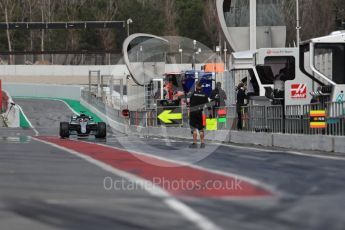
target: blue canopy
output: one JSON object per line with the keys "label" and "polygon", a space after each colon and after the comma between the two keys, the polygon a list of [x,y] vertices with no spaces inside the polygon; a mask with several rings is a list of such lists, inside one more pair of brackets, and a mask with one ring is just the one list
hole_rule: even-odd
{"label": "blue canopy", "polygon": [[207,94],[209,96],[211,95],[213,83],[213,73],[209,72],[204,72],[200,71],[190,70],[191,71],[186,71],[183,73],[184,75],[183,83],[182,83],[185,93],[187,93],[193,90],[196,80],[202,83],[203,92]]}

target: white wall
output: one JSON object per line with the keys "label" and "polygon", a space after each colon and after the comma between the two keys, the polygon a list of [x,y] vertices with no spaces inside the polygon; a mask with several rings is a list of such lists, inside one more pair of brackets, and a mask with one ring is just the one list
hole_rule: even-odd
{"label": "white wall", "polygon": [[88,66],[79,66],[57,65],[0,65],[0,72],[2,76],[88,76],[90,70],[95,71],[100,70],[102,75],[123,75],[124,73],[128,73],[127,69],[125,65],[120,65]]}
{"label": "white wall", "polygon": [[[82,66],[60,65],[0,65],[0,75],[3,76],[58,76],[88,76],[89,71],[96,71],[100,70],[102,75],[109,75],[120,76],[127,75],[130,73],[125,65],[114,65],[94,66]],[[166,64],[165,67],[165,72],[175,72],[185,70],[192,70],[192,64]],[[201,69],[201,64],[197,64],[196,67],[197,71]]]}
{"label": "white wall", "polygon": [[38,97],[61,98],[77,100],[80,100],[81,94],[81,87],[79,86],[72,86],[68,85],[64,86],[60,85],[56,85],[32,84],[25,84],[7,83],[3,83],[3,89],[4,89],[13,97]]}

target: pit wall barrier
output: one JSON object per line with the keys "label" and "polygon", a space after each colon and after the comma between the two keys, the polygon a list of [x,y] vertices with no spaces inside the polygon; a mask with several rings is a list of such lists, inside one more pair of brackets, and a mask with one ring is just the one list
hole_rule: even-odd
{"label": "pit wall barrier", "polygon": [[16,128],[20,127],[20,108],[16,105],[15,104],[10,95],[8,92],[3,90],[3,105],[4,103],[6,104],[4,112],[2,115],[3,120],[6,126],[12,128]]}
{"label": "pit wall barrier", "polygon": [[[277,147],[296,150],[305,150],[329,152],[345,153],[345,138],[343,137],[326,136],[304,135],[285,134],[267,133],[261,133],[242,131],[237,131],[220,130],[216,131],[206,131],[205,140],[225,143],[230,143],[268,147]],[[143,137],[177,138],[180,139],[192,140],[192,137],[188,128],[169,128],[147,127],[140,127],[130,126],[130,133],[139,135]]]}
{"label": "pit wall barrier", "polygon": [[3,83],[3,88],[13,97],[34,97],[63,98],[77,100],[79,101],[81,97],[81,86],[64,85],[38,84],[7,83]]}
{"label": "pit wall barrier", "polygon": [[[228,130],[206,131],[205,139],[209,141],[250,145],[254,145],[268,147],[278,147],[297,150],[306,150],[330,152],[345,153],[345,137],[343,136],[314,135],[302,134],[264,133],[266,132],[244,131]],[[141,121],[136,125],[128,119],[123,123],[123,117],[118,117],[110,116],[103,108],[107,107],[105,106],[100,99],[94,98],[90,100],[86,93],[83,93],[82,104],[87,107],[95,113],[101,116],[113,129],[126,134],[135,134],[144,137],[175,138],[179,139],[192,140],[190,129],[183,127],[168,127],[140,126]]]}
{"label": "pit wall barrier", "polygon": [[88,70],[100,70],[103,74],[107,75],[116,74],[122,74],[127,71],[125,65],[120,65],[90,66],[83,66],[61,65],[0,65],[0,70],[3,76],[49,76],[53,77],[64,76],[68,76],[72,77],[77,76],[87,76]]}
{"label": "pit wall barrier", "polygon": [[[117,76],[128,75],[129,72],[126,66],[127,65],[119,64],[117,65],[62,65],[0,65],[0,71],[2,74],[2,76],[39,76],[46,76],[54,78],[56,77],[63,76],[78,77],[83,76],[87,77],[87,73],[91,70],[97,70],[101,71],[102,75],[112,75]],[[187,69],[191,69],[191,64],[166,64],[165,67],[165,72],[176,72],[181,71]],[[201,69],[202,64],[196,64],[196,69]]]}

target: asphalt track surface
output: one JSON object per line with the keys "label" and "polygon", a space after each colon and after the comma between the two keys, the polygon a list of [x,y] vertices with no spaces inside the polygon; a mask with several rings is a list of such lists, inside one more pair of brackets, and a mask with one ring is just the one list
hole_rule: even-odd
{"label": "asphalt track surface", "polygon": [[[71,154],[66,150],[43,143],[34,138],[35,132],[31,130],[14,129],[10,131],[0,128],[0,229],[201,229],[192,219],[163,202],[161,198],[153,195],[146,190],[137,187],[131,190],[125,189],[132,184],[127,176],[120,174],[116,175],[75,155]],[[206,149],[210,154],[194,163],[194,167],[220,172],[226,175],[238,175],[242,178],[259,183],[258,187],[267,190],[271,195],[261,196],[238,196],[212,197],[212,192],[202,198],[194,194],[190,196],[172,196],[207,222],[214,224],[214,228],[227,229],[345,229],[345,158],[340,156],[333,159],[322,153],[308,153],[304,156],[288,153],[281,150],[268,150],[237,146],[226,146],[209,143]],[[82,141],[88,145],[96,145],[100,148],[115,147],[129,151],[140,152],[181,163],[185,162],[202,152],[186,150],[187,142],[175,140],[149,139],[109,132],[106,143],[91,138]],[[61,120],[68,120],[72,113],[62,102],[42,100],[15,100],[23,109],[32,124],[42,137],[57,141],[58,125]],[[144,175],[150,173],[163,174],[158,170],[148,171],[147,167],[140,168],[137,164],[132,164],[129,174]],[[107,190],[104,185],[105,178],[122,182],[123,188]]]}

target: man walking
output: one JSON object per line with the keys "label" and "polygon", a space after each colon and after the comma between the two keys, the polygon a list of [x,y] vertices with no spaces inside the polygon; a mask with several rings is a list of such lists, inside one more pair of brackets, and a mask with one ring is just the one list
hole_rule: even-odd
{"label": "man walking", "polygon": [[[200,139],[201,145],[200,143],[200,148],[205,148],[204,137],[204,127],[205,129],[203,122],[203,110],[205,106],[209,103],[209,99],[207,95],[206,94],[202,92],[202,85],[199,81],[199,83],[197,83],[195,92],[193,92],[190,98],[190,115],[189,115],[191,131],[193,136],[193,143],[188,147],[193,148],[197,148],[197,142],[198,130],[199,132]],[[209,113],[211,118],[212,116],[210,110],[212,108],[208,107]]]}

